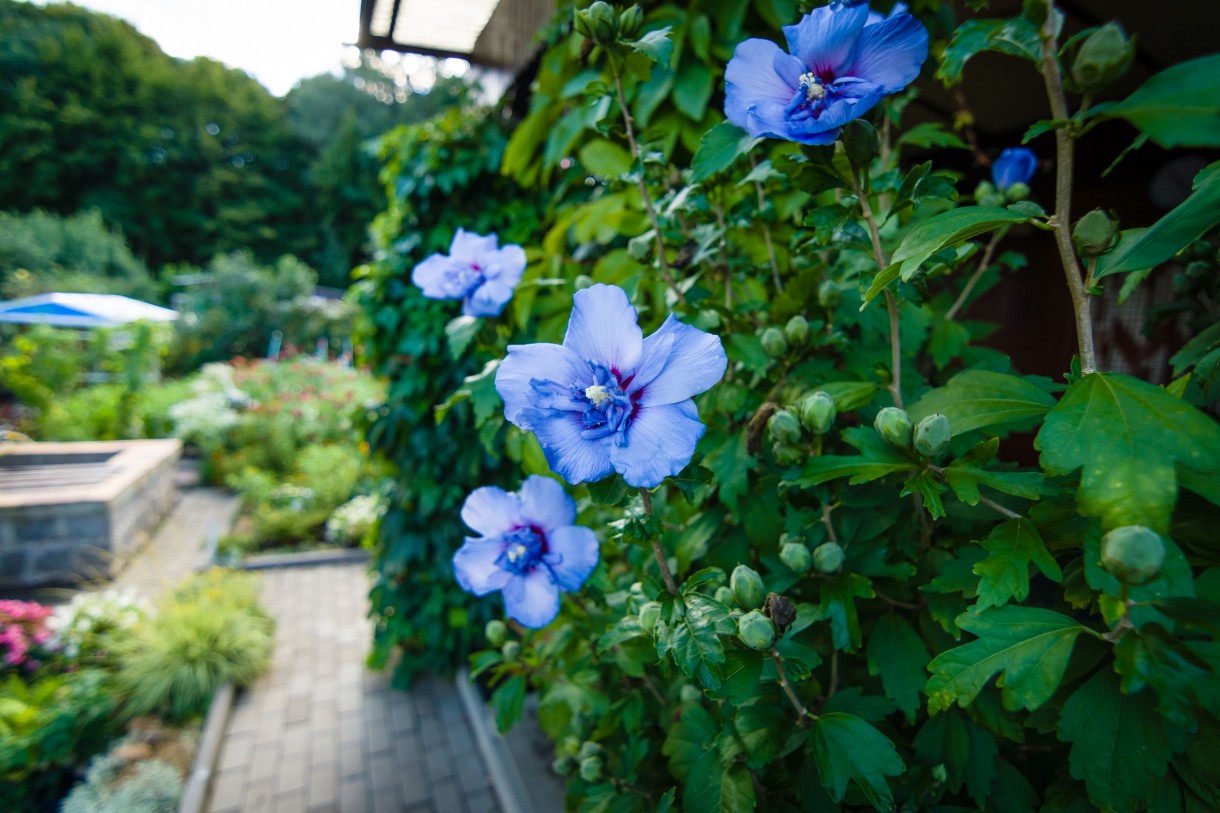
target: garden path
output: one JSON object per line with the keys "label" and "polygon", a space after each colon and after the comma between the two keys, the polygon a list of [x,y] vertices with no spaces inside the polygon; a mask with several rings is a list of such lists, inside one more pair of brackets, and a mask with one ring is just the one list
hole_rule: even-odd
{"label": "garden path", "polygon": [[432,679],[422,680],[409,692],[391,690],[386,675],[366,670],[365,661],[372,635],[367,613],[368,576],[363,562],[269,570],[263,574],[263,601],[278,623],[274,666],[271,672],[240,696],[231,714],[206,809],[215,813],[319,813],[325,810],[346,813],[480,813],[500,810],[484,764],[453,684]]}

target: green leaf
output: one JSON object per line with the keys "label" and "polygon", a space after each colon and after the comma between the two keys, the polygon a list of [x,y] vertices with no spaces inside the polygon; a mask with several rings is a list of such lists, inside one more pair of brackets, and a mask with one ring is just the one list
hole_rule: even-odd
{"label": "green leaf", "polygon": [[719,695],[734,705],[741,705],[757,695],[758,684],[762,674],[764,657],[762,653],[746,649],[735,649],[727,652],[723,672],[723,682]]}
{"label": "green leaf", "polygon": [[673,50],[673,44],[670,38],[671,26],[665,27],[648,32],[634,42],[625,43],[635,51],[645,56],[654,62],[664,65],[668,64]]}
{"label": "green leaf", "polygon": [[890,740],[873,726],[856,716],[839,712],[824,713],[818,717],[811,734],[814,756],[823,785],[835,801],[842,801],[849,783],[855,783],[879,811],[893,811],[893,794],[885,777],[902,775],[905,765]]}
{"label": "green leaf", "polygon": [[994,51],[1024,58],[1037,63],[1040,58],[1040,42],[1038,30],[1028,18],[1021,16],[1014,19],[967,20],[957,28],[952,39],[944,52],[936,76],[947,85],[959,83],[966,61],[981,52]]}
{"label": "green leaf", "polygon": [[924,148],[945,148],[970,149],[955,133],[945,129],[939,122],[924,122],[908,129],[894,142],[898,146],[905,145]]}
{"label": "green leaf", "polygon": [[696,181],[702,181],[729,168],[738,158],[750,151],[761,139],[752,138],[736,126],[728,122],[722,122],[705,132],[691,163],[692,179]]}
{"label": "green leaf", "polygon": [[445,332],[451,357],[455,360],[460,359],[476,336],[482,321],[474,316],[458,316],[445,325]]}
{"label": "green leaf", "polygon": [[684,810],[688,813],[748,813],[755,809],[756,801],[753,783],[749,769],[739,762],[723,768],[718,752],[708,750],[692,768],[683,793]]}
{"label": "green leaf", "polygon": [[524,675],[515,675],[508,678],[492,692],[491,703],[494,710],[497,729],[501,732],[507,731],[520,719],[524,708],[526,683]]}
{"label": "green leaf", "polygon": [[714,88],[715,74],[700,61],[688,58],[683,60],[677,69],[672,96],[674,106],[687,117],[697,122],[702,121]]}
{"label": "green leaf", "polygon": [[722,666],[725,662],[725,651],[719,636],[735,632],[735,624],[724,605],[698,593],[692,593],[681,597],[686,610],[671,628],[659,621],[656,634],[658,657],[662,658],[671,653],[675,662],[684,673],[697,679],[707,688],[714,690],[721,688]]}
{"label": "green leaf", "polygon": [[689,503],[694,504],[694,496],[697,489],[712,482],[714,478],[714,474],[710,468],[694,463],[690,463],[680,473],[667,478],[668,482],[677,485]]}
{"label": "green leaf", "polygon": [[1085,782],[1090,800],[1100,808],[1118,813],[1134,813],[1154,790],[1156,778],[1166,775],[1169,758],[1186,746],[1183,732],[1168,726],[1157,710],[1155,696],[1149,691],[1127,696],[1120,691],[1118,677],[1109,668],[1103,668],[1069,697],[1062,710],[1058,734],[1061,740],[1072,743],[1069,759],[1070,776]]}
{"label": "green leaf", "polygon": [[834,400],[836,409],[840,413],[854,410],[871,403],[878,389],[878,385],[872,382],[842,381],[821,384],[818,389],[825,392]]}
{"label": "green leaf", "polygon": [[827,455],[810,458],[797,482],[806,486],[816,485],[836,479],[851,476],[849,483],[854,485],[869,482],[899,471],[914,471],[917,467],[912,461],[892,462],[882,462],[872,461],[860,456],[838,456]]}
{"label": "green leaf", "polygon": [[1085,376],[1070,387],[1056,407],[1050,411],[1034,443],[1041,452],[1041,466],[1049,473],[1059,475],[1082,469],[1077,501],[1082,515],[1100,517],[1105,528],[1139,524],[1166,534],[1178,489],[1176,465],[1210,477],[1220,476],[1220,428],[1213,419],[1158,387],[1125,375],[1096,373]]}
{"label": "green leaf", "polygon": [[683,705],[679,721],[669,726],[662,748],[662,753],[669,758],[668,762],[670,771],[677,779],[684,780],[698,758],[710,749],[711,743],[718,733],[719,728],[709,712],[697,704]]}
{"label": "green leaf", "polygon": [[974,565],[973,572],[981,577],[978,592],[980,610],[989,606],[1001,607],[1013,599],[1023,602],[1029,593],[1029,567],[1032,561],[1045,576],[1057,582],[1062,580],[1062,573],[1056,561],[1046,548],[1035,525],[1027,519],[1010,519],[995,527],[987,538],[979,542],[980,546],[989,552],[987,558]]}
{"label": "green leaf", "polygon": [[944,414],[949,420],[952,434],[956,436],[982,428],[1021,422],[1040,417],[1056,404],[1053,397],[1026,380],[1012,375],[980,370],[968,370],[954,376],[945,387],[935,389],[927,393],[908,409],[913,421],[917,422],[934,413]]}
{"label": "green leaf", "polygon": [[991,438],[978,444],[965,455],[953,461],[944,471],[945,479],[960,501],[970,505],[976,505],[981,497],[979,486],[984,485],[1005,493],[1026,499],[1037,500],[1045,488],[1045,480],[1039,472],[997,471],[985,469],[986,463],[995,458],[999,444],[999,438]]}
{"label": "green leaf", "polygon": [[941,764],[945,766],[948,788],[956,794],[964,783],[971,798],[982,808],[997,774],[996,761],[1000,750],[995,735],[971,721],[962,710],[950,708],[946,712],[929,717],[920,729],[912,743],[917,759],[929,767]]}
{"label": "green leaf", "polygon": [[906,235],[891,259],[890,265],[878,274],[863,297],[865,305],[884,290],[889,283],[900,277],[904,280],[910,280],[933,254],[999,227],[1032,221],[1032,216],[1008,208],[984,206],[967,206],[949,210],[933,216],[917,225]]}
{"label": "green leaf", "polygon": [[1050,699],[1063,677],[1076,638],[1087,629],[1071,618],[1049,610],[1009,605],[1001,608],[967,612],[957,618],[957,626],[978,635],[979,639],[940,654],[927,666],[932,675],[925,688],[930,714],[946,709],[956,703],[964,707],[970,704],[995,675],[1002,672],[1001,686],[1004,706],[1011,710],[1037,708]]}
{"label": "green leaf", "polygon": [[1171,259],[1177,252],[1220,223],[1220,161],[1203,169],[1195,178],[1193,193],[1182,203],[1166,214],[1150,228],[1139,230],[1135,239],[1123,240],[1111,251],[1100,256],[1093,271],[1093,278],[1097,280],[1113,274],[1142,270],[1155,267]]}
{"label": "green leaf", "polygon": [[755,770],[760,770],[779,754],[786,742],[791,726],[791,713],[788,709],[769,703],[761,702],[756,704],[740,707],[734,719],[734,728],[745,749],[749,767]]}
{"label": "green leaf", "polygon": [[907,621],[892,611],[878,620],[870,633],[867,650],[869,674],[880,677],[884,691],[906,715],[908,722],[913,723],[920,704],[920,692],[926,681],[926,667],[931,657],[923,641]]}
{"label": "green leaf", "polygon": [[628,171],[632,165],[631,155],[623,148],[617,144],[606,139],[597,138],[588,142],[579,150],[579,158],[584,167],[594,175],[616,177]]}
{"label": "green leaf", "polygon": [[1107,118],[1123,117],[1159,145],[1168,148],[1179,146],[1212,147],[1220,146],[1220,58],[1220,54],[1213,54],[1179,64],[1157,73],[1124,100],[1109,108],[1102,114]]}
{"label": "green leaf", "polygon": [[854,599],[858,597],[865,598],[874,598],[870,580],[858,574],[845,572],[840,572],[822,584],[819,614],[822,619],[830,621],[832,643],[837,650],[854,651],[861,646],[861,633]]}

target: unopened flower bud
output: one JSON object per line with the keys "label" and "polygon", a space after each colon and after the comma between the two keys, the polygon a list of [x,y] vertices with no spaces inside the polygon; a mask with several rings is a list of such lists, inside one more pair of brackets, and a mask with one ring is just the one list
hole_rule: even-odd
{"label": "unopened flower bud", "polygon": [[590,757],[580,761],[580,767],[579,771],[581,779],[590,783],[598,783],[602,781],[604,774],[603,772],[604,768],[601,757]]}
{"label": "unopened flower bud", "polygon": [[1103,536],[1101,547],[1101,565],[1106,572],[1123,582],[1132,585],[1141,585],[1150,581],[1159,574],[1166,552],[1164,542],[1158,534],[1146,527],[1135,525],[1115,528]]}
{"label": "unopened flower bud", "polygon": [[813,562],[818,571],[824,573],[833,573],[840,569],[844,560],[844,552],[841,546],[834,542],[827,542],[818,546],[813,552]]}
{"label": "unopened flower bud", "polygon": [[654,245],[654,241],[651,235],[639,235],[629,240],[627,246],[627,250],[630,257],[639,262],[643,262],[649,259],[652,255]]}
{"label": "unopened flower bud", "polygon": [[627,39],[634,39],[639,35],[644,19],[642,8],[637,4],[625,10],[619,15],[619,33],[622,38]]}
{"label": "unopened flower bud", "polygon": [[1072,230],[1072,237],[1081,256],[1090,257],[1103,254],[1112,248],[1118,236],[1118,224],[1100,209],[1094,209],[1086,214],[1077,221]]}
{"label": "unopened flower bud", "polygon": [[1081,92],[1096,92],[1123,75],[1128,70],[1134,55],[1134,44],[1119,24],[1110,22],[1088,35],[1080,46],[1071,67],[1072,78]]}
{"label": "unopened flower bud", "polygon": [[507,634],[507,627],[503,622],[497,619],[494,619],[487,622],[484,632],[488,644],[493,647],[499,647],[505,642]]}
{"label": "unopened flower bud", "polygon": [[576,32],[587,38],[592,38],[592,31],[590,27],[590,22],[587,10],[575,10],[573,17],[573,26]]}
{"label": "unopened flower bud", "polygon": [[805,343],[808,339],[810,330],[808,321],[804,316],[799,314],[792,317],[785,326],[784,331],[787,341],[792,345],[799,346]]}
{"label": "unopened flower bud", "polygon": [[744,564],[739,564],[733,571],[730,577],[730,588],[737,603],[742,608],[751,609],[759,607],[762,602],[764,594],[764,585],[760,576],[755,570]]}
{"label": "unopened flower bud", "polygon": [[801,462],[805,458],[805,454],[798,448],[787,445],[781,442],[777,442],[772,445],[772,453],[778,465],[785,467],[793,466]]}
{"label": "unopened flower bud", "polygon": [[838,306],[841,300],[841,291],[837,284],[829,279],[820,284],[817,292],[818,302],[820,306],[827,310],[833,310]]}
{"label": "unopened flower bud", "polygon": [[612,6],[602,0],[597,0],[587,10],[589,17],[589,23],[592,34],[592,38],[598,45],[606,45],[611,43],[616,39],[618,28],[618,15],[616,15]]}
{"label": "unopened flower bud", "polygon": [[916,451],[923,456],[931,458],[941,454],[948,447],[951,437],[951,430],[948,418],[941,413],[935,413],[922,419],[914,430],[913,441]]}
{"label": "unopened flower bud", "polygon": [[661,610],[661,605],[657,602],[651,601],[643,604],[640,608],[638,614],[639,623],[643,631],[647,634],[652,635],[660,616]]}
{"label": "unopened flower bud", "polygon": [[798,542],[789,542],[782,545],[780,552],[780,560],[795,573],[804,573],[809,570],[813,562],[808,546]]}
{"label": "unopened flower bud", "polygon": [[505,660],[511,662],[516,660],[519,655],[521,647],[520,643],[516,641],[511,640],[503,643],[501,650],[502,655]]}
{"label": "unopened flower bud", "polygon": [[604,747],[596,741],[589,740],[583,742],[577,754],[577,760],[583,760],[592,757],[602,757],[605,751]]}
{"label": "unopened flower bud", "polygon": [[703,698],[703,693],[695,686],[691,684],[684,684],[680,690],[679,698],[681,703],[686,704],[695,704],[700,703]]}
{"label": "unopened flower bud", "polygon": [[931,775],[934,781],[938,784],[942,784],[946,782],[948,778],[947,770],[944,764],[940,763],[933,767],[931,771]]}
{"label": "unopened flower bud", "polygon": [[743,615],[738,622],[738,637],[749,648],[761,651],[769,650],[775,641],[775,628],[772,622],[757,609]]}
{"label": "unopened flower bud", "polygon": [[552,763],[552,769],[554,773],[560,776],[569,776],[575,769],[578,763],[571,756],[559,756],[554,759]]}
{"label": "unopened flower bud", "polygon": [[799,420],[793,413],[785,409],[779,409],[771,417],[768,422],[768,428],[773,439],[781,443],[791,444],[799,442],[801,438],[801,429]]}
{"label": "unopened flower bud", "polygon": [[760,337],[760,341],[763,351],[769,356],[773,358],[780,358],[784,356],[788,353],[788,343],[783,331],[776,327],[768,327],[762,333]]}
{"label": "unopened flower bud", "polygon": [[734,603],[735,598],[731,588],[722,585],[716,589],[714,596],[715,600],[731,608]]}
{"label": "unopened flower bud", "polygon": [[1029,196],[1030,192],[1030,188],[1026,183],[1016,182],[1009,186],[1005,193],[1007,200],[1013,202],[1023,200]]}
{"label": "unopened flower bud", "polygon": [[824,434],[833,426],[837,413],[833,398],[825,392],[818,391],[805,396],[800,402],[799,406],[800,420],[804,427],[813,434],[820,435]]}
{"label": "unopened flower bud", "polygon": [[913,426],[909,415],[905,410],[894,407],[887,407],[880,410],[874,421],[875,430],[889,443],[896,448],[905,450],[911,448],[913,437]]}

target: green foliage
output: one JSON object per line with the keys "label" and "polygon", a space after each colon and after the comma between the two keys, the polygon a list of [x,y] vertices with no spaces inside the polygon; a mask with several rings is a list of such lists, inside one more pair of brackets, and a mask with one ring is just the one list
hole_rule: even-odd
{"label": "green foliage", "polygon": [[106,673],[99,670],[87,669],[67,674],[44,677],[28,684],[15,674],[0,685],[0,807],[6,810],[40,811],[53,809],[73,781],[76,766],[104,748],[117,732],[116,701]]}
{"label": "green foliage", "polygon": [[0,213],[0,297],[15,298],[49,292],[77,292],[121,294],[139,299],[156,299],[156,289],[147,267],[131,253],[122,235],[108,228],[96,210],[63,217],[36,210],[27,214]]}
{"label": "green foliage", "polygon": [[109,754],[92,761],[83,783],[78,784],[64,800],[61,809],[62,813],[171,813],[177,809],[183,792],[183,782],[174,766],[157,760],[146,760],[139,762],[129,776],[120,778],[119,773],[129,762],[119,755]]}
{"label": "green foliage", "polygon": [[258,604],[255,577],[235,572],[214,570],[187,581],[149,620],[136,629],[121,653],[116,682],[126,701],[125,708],[130,714],[157,713],[171,719],[181,719],[203,713],[217,689],[227,681],[245,687],[269,667],[275,623]]}
{"label": "green foliage", "polygon": [[[1204,811],[1220,796],[1220,778],[1211,764],[1220,736],[1216,613],[1219,429],[1184,379],[1166,388],[1095,368],[1095,358],[1060,359],[1064,383],[1021,374],[1004,354],[980,344],[995,326],[960,319],[969,294],[1010,228],[1071,249],[1071,228],[1034,203],[957,206],[957,176],[906,160],[898,145],[957,145],[939,125],[907,126],[901,112],[910,95],[891,97],[839,145],[810,148],[751,138],[723,123],[710,98],[737,43],[795,21],[797,3],[728,3],[704,10],[644,3],[640,32],[624,33],[636,12],[594,5],[550,28],[528,113],[506,140],[494,115],[453,112],[385,142],[387,210],[378,221],[381,255],[359,286],[370,362],[389,382],[389,401],[367,431],[370,445],[400,470],[376,548],[377,660],[401,646],[407,678],[422,660],[455,662],[498,602],[457,595],[448,564],[463,535],[458,511],[469,490],[549,471],[534,436],[505,425],[492,381],[508,345],[561,341],[574,293],[594,281],[622,286],[636,307],[646,336],[670,314],[720,337],[730,360],[726,377],[696,401],[706,431],[690,468],[640,497],[617,476],[571,489],[583,524],[599,533],[601,564],[546,630],[496,630],[497,648],[470,656],[503,726],[520,716],[527,688],[538,690],[538,722],[556,744],[572,807],[583,812],[682,808],[690,813],[761,810]],[[407,282],[413,264],[446,245],[457,226],[525,245],[531,264],[501,318],[460,319],[452,303],[425,301]],[[939,76],[952,83],[984,49],[1019,58],[1024,71],[1079,53],[1057,41],[1055,9],[1031,1],[1020,18],[961,25],[943,52]],[[1214,253],[1198,201],[1171,216],[1133,262],[1200,261],[1191,279],[1206,279]],[[1144,525],[1163,539],[1163,557],[1122,583],[1101,546],[1108,529]],[[1070,258],[1084,325],[1106,256]],[[1176,373],[1214,369],[1218,335],[1207,331],[1179,353]],[[1087,144],[1089,116],[1036,126]],[[829,421],[802,408],[819,391],[834,405]],[[1190,118],[1193,102],[1170,93],[1166,101]],[[1207,330],[1206,306],[1192,310],[1192,328]],[[999,265],[1018,274],[1026,262],[1011,253]],[[1061,165],[1061,183],[1088,184]]]}

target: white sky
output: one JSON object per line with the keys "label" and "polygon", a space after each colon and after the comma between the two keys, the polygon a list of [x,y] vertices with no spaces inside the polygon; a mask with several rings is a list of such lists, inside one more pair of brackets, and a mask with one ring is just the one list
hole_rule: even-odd
{"label": "white sky", "polygon": [[[78,5],[127,20],[142,33],[155,40],[167,54],[185,59],[203,55],[248,72],[276,95],[285,95],[298,80],[339,68],[346,43],[354,42],[358,36],[360,0],[73,0]],[[34,0],[43,6],[46,0]]]}

